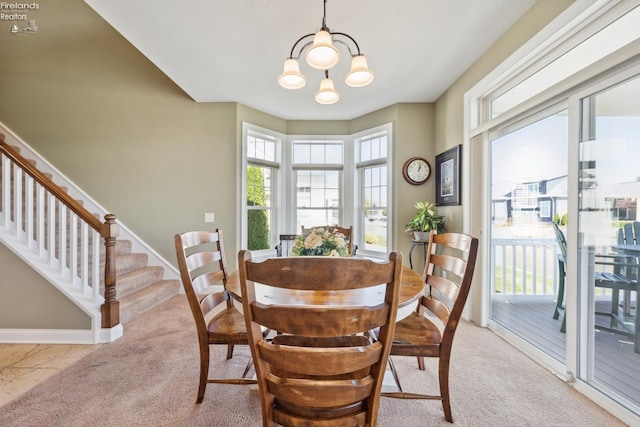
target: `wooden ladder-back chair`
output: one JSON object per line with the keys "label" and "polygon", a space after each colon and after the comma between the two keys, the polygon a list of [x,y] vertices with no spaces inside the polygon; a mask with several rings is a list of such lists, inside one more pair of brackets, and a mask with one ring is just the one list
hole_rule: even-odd
{"label": "wooden ladder-back chair", "polygon": [[309,234],[313,229],[322,228],[331,231],[332,233],[336,232],[340,233],[344,235],[347,242],[348,248],[348,254],[355,255],[358,248],[353,242],[354,237],[353,234],[353,226],[348,227],[344,227],[333,225],[325,225],[323,226],[318,226],[308,227],[302,226],[301,233],[305,236]]}
{"label": "wooden ladder-back chair", "polygon": [[[195,321],[199,344],[200,362],[200,373],[198,393],[196,403],[202,403],[207,383],[250,384],[256,384],[255,380],[244,378],[249,370],[249,364],[241,378],[209,379],[210,345],[227,345],[227,359],[232,358],[235,344],[249,345],[243,314],[234,308],[232,299],[225,286],[228,276],[225,260],[222,231],[217,228],[216,232],[202,231],[192,231],[175,235],[175,248],[182,282]],[[204,296],[198,295],[198,290],[222,283],[222,290]]]}
{"label": "wooden ladder-back chair", "polygon": [[[424,357],[439,357],[439,395],[428,395],[403,392],[391,358],[389,362],[400,392],[383,393],[383,396],[408,399],[433,399],[442,401],[445,418],[448,422],[453,422],[450,404],[449,383],[449,371],[453,339],[470,289],[477,255],[478,239],[469,235],[458,233],[448,233],[438,234],[430,232],[426,263],[423,277],[427,286],[415,312],[397,323],[390,356],[414,356],[418,358],[418,368],[424,370]],[[439,319],[442,324],[440,327],[425,315],[427,311]]]}
{"label": "wooden ladder-back chair", "polygon": [[[381,388],[391,344],[401,280],[402,256],[399,252],[391,252],[388,262],[380,263],[352,257],[293,257],[271,258],[261,262],[252,262],[250,252],[242,250],[237,254],[244,313],[261,396],[263,425],[308,426],[376,426]],[[264,301],[259,300],[260,286],[270,286],[271,295],[293,289],[297,291],[318,291],[318,303],[313,305],[277,304],[271,299]],[[376,296],[367,305],[331,303],[323,304],[322,295],[369,291]],[[279,332],[271,341],[266,340],[261,332],[265,327]],[[379,327],[379,341],[370,341],[368,332]]]}

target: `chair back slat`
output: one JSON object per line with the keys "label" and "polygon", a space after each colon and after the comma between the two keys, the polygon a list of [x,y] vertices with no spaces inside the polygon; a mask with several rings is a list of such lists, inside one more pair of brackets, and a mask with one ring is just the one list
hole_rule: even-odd
{"label": "chair back slat", "polygon": [[633,230],[633,224],[631,223],[627,223],[623,225],[624,235],[624,243],[627,244],[631,244],[629,245],[635,244]]}
{"label": "chair back slat", "polygon": [[[255,304],[252,309],[252,314],[254,321],[269,329],[276,330],[283,333],[305,336],[324,337],[346,336],[373,329],[384,322],[388,315],[390,308],[387,304],[380,304],[376,306],[363,308],[357,307],[328,307],[274,306],[267,306],[260,304]],[[305,322],[299,322],[300,317],[305,315]]]}
{"label": "chair back slat", "polygon": [[360,379],[352,380],[334,380],[322,388],[318,388],[316,382],[304,379],[285,379],[271,374],[267,379],[270,390],[284,402],[295,402],[300,400],[300,396],[312,396],[311,405],[306,409],[315,408],[322,408],[331,409],[337,407],[347,407],[361,402],[370,395],[374,386],[374,380],[370,375]]}
{"label": "chair back slat", "polygon": [[378,361],[384,346],[378,343],[372,345],[364,344],[357,346],[333,347],[334,342],[326,341],[326,347],[312,347],[316,342],[306,346],[302,346],[306,341],[300,341],[290,340],[287,344],[271,345],[260,343],[259,347],[262,358],[272,365],[272,369],[304,376],[337,376],[355,372],[369,367]]}

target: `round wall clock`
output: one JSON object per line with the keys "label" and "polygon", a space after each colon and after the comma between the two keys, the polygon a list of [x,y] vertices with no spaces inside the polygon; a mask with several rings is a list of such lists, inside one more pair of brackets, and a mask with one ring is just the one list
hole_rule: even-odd
{"label": "round wall clock", "polygon": [[413,185],[420,185],[426,182],[429,177],[431,173],[431,167],[429,163],[423,158],[419,157],[412,157],[405,162],[402,169],[404,179],[409,183]]}

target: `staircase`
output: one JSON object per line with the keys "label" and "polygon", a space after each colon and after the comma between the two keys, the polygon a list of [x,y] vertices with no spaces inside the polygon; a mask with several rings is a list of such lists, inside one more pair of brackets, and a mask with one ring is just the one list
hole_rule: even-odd
{"label": "staircase", "polygon": [[180,281],[171,279],[163,280],[165,269],[160,266],[149,266],[147,253],[131,253],[131,241],[125,240],[118,240],[116,246],[116,273],[117,297],[120,302],[120,323],[125,324],[151,308],[165,301],[178,293],[180,289]]}
{"label": "staircase", "polygon": [[[0,190],[5,189],[4,194],[0,191],[0,207],[4,206],[5,211],[0,213],[3,222],[0,226],[0,232],[12,227],[16,239],[4,233],[0,237],[0,241],[24,259],[79,306],[94,317],[94,329],[104,329],[104,319],[100,322],[100,317],[105,315],[105,282],[108,275],[105,269],[106,256],[105,241],[96,231],[92,238],[91,231],[82,233],[82,225],[75,217],[73,211],[58,201],[48,201],[47,196],[40,196],[37,186],[28,183],[30,176],[14,175],[15,165],[9,163],[4,153],[0,152]],[[117,224],[120,231],[114,250],[115,268],[116,310],[115,319],[119,319],[118,328],[180,292],[179,276],[176,269],[121,224]],[[31,160],[31,155],[38,156],[29,147],[0,123],[0,142],[3,150],[15,153],[54,183],[53,195],[60,191],[83,206],[97,218],[106,218],[107,212],[63,176],[43,159]],[[74,271],[93,269],[93,264],[99,264],[95,272],[89,271],[86,290],[75,283],[83,279],[75,277]],[[94,331],[93,342],[103,342],[118,338],[122,333],[100,334]],[[86,267],[82,263],[80,252],[94,249],[80,249],[83,238],[87,248],[100,247],[94,256],[84,254]],[[14,211],[8,212],[7,205],[12,206],[15,212],[23,212],[22,218],[16,222]],[[38,257],[47,260],[47,264],[32,259],[33,253],[44,253]],[[66,277],[72,286],[58,283],[57,276]],[[47,236],[49,226],[45,222],[48,218],[56,231]],[[2,181],[10,176],[10,187],[2,187]],[[8,342],[4,336],[0,328],[0,342]],[[43,243],[38,243],[35,235],[40,233]],[[19,187],[15,189],[14,176],[18,177]],[[100,287],[94,287],[91,283],[99,283]],[[59,238],[60,234],[72,237]],[[16,199],[21,199],[16,208]],[[2,230],[2,225],[11,225]],[[67,256],[60,256],[60,252],[64,252]],[[90,293],[95,293],[93,300]]]}

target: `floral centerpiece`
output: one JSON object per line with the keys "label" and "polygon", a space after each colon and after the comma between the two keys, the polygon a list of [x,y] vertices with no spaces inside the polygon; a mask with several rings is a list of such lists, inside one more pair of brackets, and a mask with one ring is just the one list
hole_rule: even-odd
{"label": "floral centerpiece", "polygon": [[349,256],[347,243],[344,234],[337,231],[332,232],[323,228],[313,228],[311,232],[307,235],[298,235],[291,250],[292,256]]}

